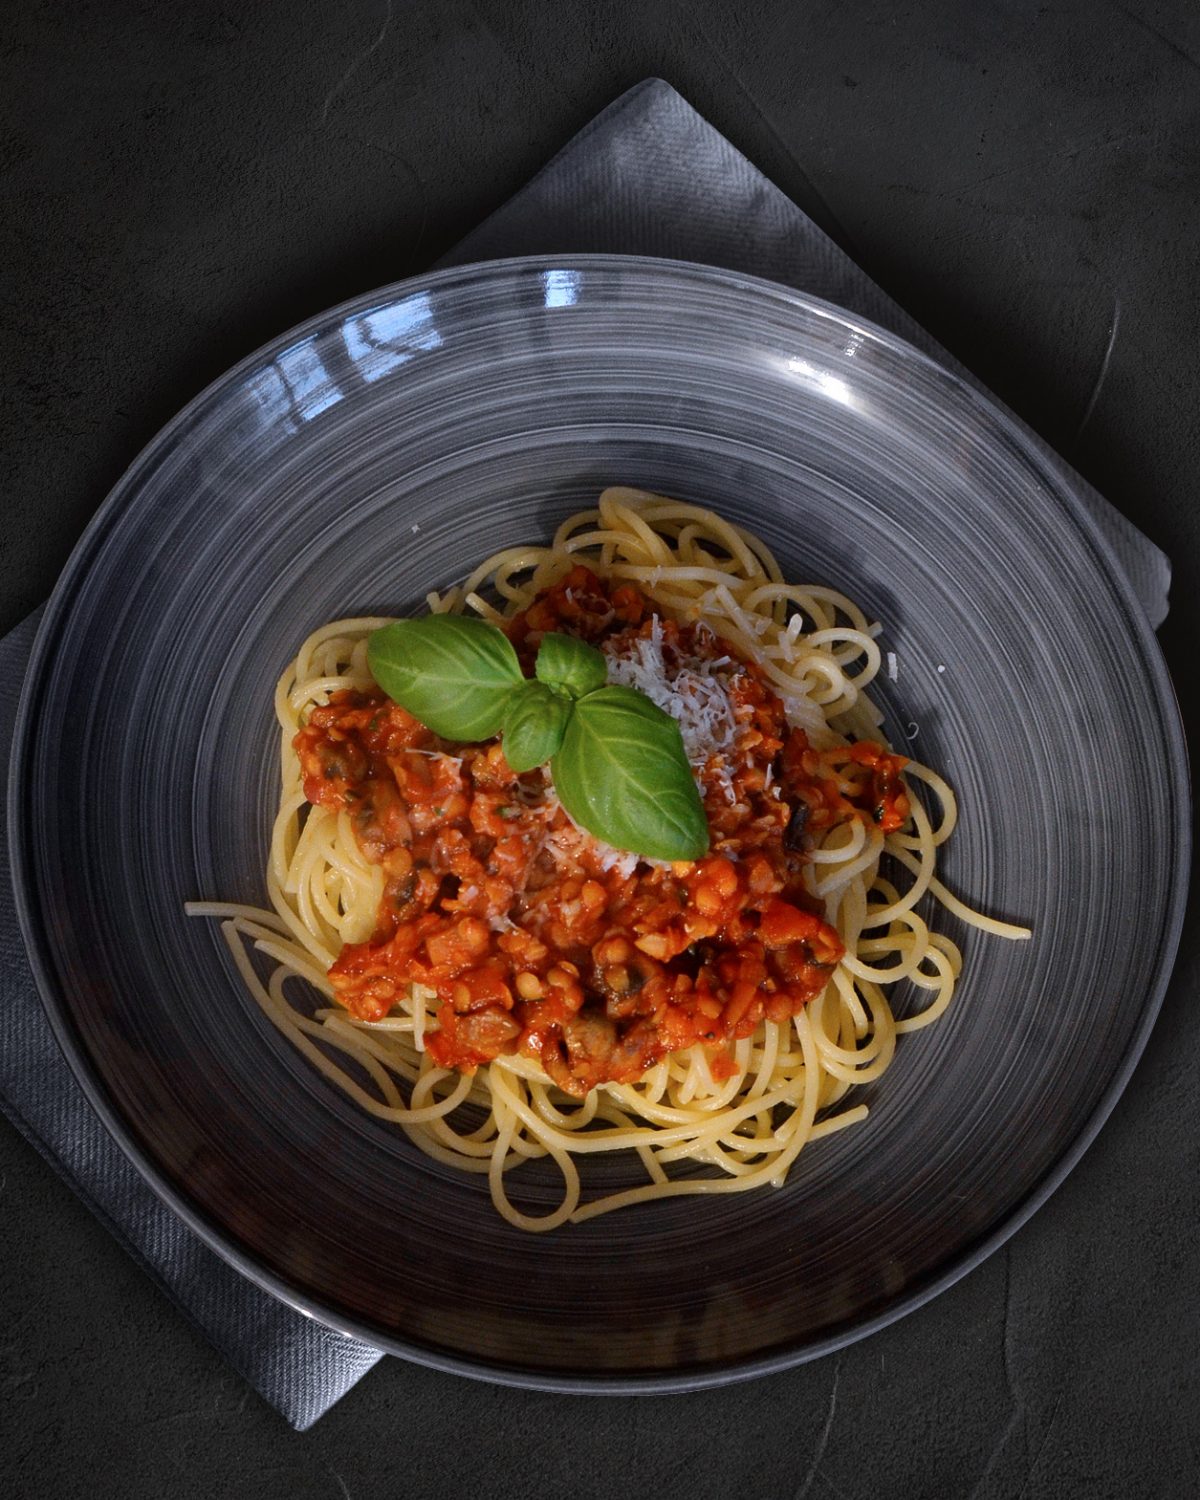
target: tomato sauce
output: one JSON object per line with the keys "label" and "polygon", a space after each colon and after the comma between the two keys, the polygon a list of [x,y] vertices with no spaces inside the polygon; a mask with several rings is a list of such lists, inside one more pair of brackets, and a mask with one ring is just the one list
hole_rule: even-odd
{"label": "tomato sauce", "polygon": [[821,991],[845,949],[836,931],[822,919],[801,881],[807,846],[838,823],[858,817],[887,832],[904,825],[910,807],[899,775],[905,761],[872,741],[820,752],[786,722],[781,702],[756,668],[704,627],[654,619],[649,601],[630,585],[610,585],[578,566],[507,626],[528,673],[542,632],[558,629],[615,650],[626,640],[658,630],[668,652],[727,659],[728,696],[737,726],[736,747],[696,768],[710,827],[710,854],[695,862],[659,865],[610,850],[573,825],[554,796],[546,769],[515,776],[498,741],[466,746],[442,741],[384,695],[340,692],[314,711],[295,739],[309,802],[348,812],[363,855],[384,871],[384,894],[371,940],[345,946],[329,972],[337,997],[355,1016],[370,1021],[385,1017],[415,982],[437,993],[436,1028],[426,1034],[426,1048],[437,1064],[465,1071],[517,1051],[535,1059],[562,1089],[581,1098],[603,1081],[632,1082],[670,1052],[702,1043],[716,1078],[732,1074],[731,1042],[751,1034],[764,1017],[785,1022]]}

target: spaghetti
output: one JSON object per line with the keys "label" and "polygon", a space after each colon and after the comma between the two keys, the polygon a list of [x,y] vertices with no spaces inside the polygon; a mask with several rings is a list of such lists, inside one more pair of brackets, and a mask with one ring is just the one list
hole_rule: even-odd
{"label": "spaghetti", "polygon": [[[648,1199],[780,1185],[805,1144],[866,1118],[847,1095],[888,1068],[898,1035],[933,1023],[950,1004],[962,956],[916,909],[930,893],[967,924],[1010,939],[1030,933],[965,908],[935,877],[937,853],[956,823],[955,796],[937,773],[892,754],[879,738],[881,716],[864,691],[881,667],[876,631],[852,602],[825,587],[789,585],[763,542],[708,510],[634,490],[612,489],[561,526],[550,546],[511,548],[485,561],[461,587],[427,597],[431,612],[473,612],[504,627],[518,646],[549,628],[593,639],[607,655],[609,680],[637,687],[678,718],[712,831],[711,854],[696,863],[663,867],[600,844],[567,819],[545,768],[514,778],[498,746],[448,747],[382,697],[367,668],[366,640],[386,619],[342,619],[313,632],[277,686],[282,792],[266,875],[271,909],[193,902],[191,914],[218,917],[243,980],[273,1023],[322,1072],[371,1114],[394,1123],[429,1157],[487,1177],[495,1208],[517,1228],[542,1231]],[[508,1197],[506,1173],[536,1158],[550,1158],[562,1177],[562,1201],[549,1215],[527,1216]],[[636,1153],[647,1181],[589,1201],[581,1195],[580,1158],[617,1151]],[[884,991],[905,981],[929,997],[920,1012],[896,1019]],[[935,820],[904,778],[916,780],[939,810]],[[588,973],[564,954],[594,954]]]}

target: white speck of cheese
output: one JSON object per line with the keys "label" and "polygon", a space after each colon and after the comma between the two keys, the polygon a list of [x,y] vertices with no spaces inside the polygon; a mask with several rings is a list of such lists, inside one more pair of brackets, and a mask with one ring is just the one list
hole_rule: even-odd
{"label": "white speck of cheese", "polygon": [[728,656],[714,661],[702,656],[682,656],[669,666],[666,660],[660,620],[654,617],[651,636],[624,642],[621,654],[604,646],[609,659],[609,681],[636,688],[679,722],[686,753],[693,765],[703,766],[713,754],[732,752],[740,731],[729,697],[730,673],[721,669],[731,666]]}

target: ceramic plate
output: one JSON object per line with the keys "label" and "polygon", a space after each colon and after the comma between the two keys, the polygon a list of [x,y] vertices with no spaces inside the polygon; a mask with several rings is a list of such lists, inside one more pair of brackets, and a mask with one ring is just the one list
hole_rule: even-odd
{"label": "ceramic plate", "polygon": [[[49,1016],[81,1082],[114,1135],[161,1195],[223,1255],[295,1306],[390,1351],[445,1368],[548,1388],[682,1388],[763,1372],[830,1350],[919,1304],[1001,1243],[1067,1173],[1113,1104],[1150,1030],[1173,956],[1186,879],[1187,793],[1181,731],[1157,645],[1098,531],[1009,421],[981,396],[887,333],[768,283],[684,264],[599,257],[504,262],[437,273],[355,300],[279,339],[206,390],[143,454],[104,505],[70,561],[42,625],[17,730],[11,817],[20,912]],[[960,931],[967,967],[951,1013],[934,1028],[902,1038],[893,1068],[865,1094],[869,1121],[806,1150],[784,1188],[739,1196],[674,1199],[536,1237],[512,1229],[491,1211],[486,1184],[428,1161],[400,1133],[360,1113],[283,1042],[240,987],[216,925],[184,918],[188,898],[260,902],[278,751],[270,701],[276,677],[314,625],[344,615],[407,612],[503,544],[549,538],[558,520],[611,483],[635,484],[711,506],[766,538],[792,579],[832,584],[883,622],[898,674],[880,685],[892,742],[942,770],[959,792],[962,820],[942,866],[946,881],[975,904],[1035,929],[1025,945]],[[557,1201],[553,1169],[534,1164],[511,1181],[517,1204],[534,1213]],[[609,1186],[638,1179],[637,1163],[605,1162],[593,1180]]]}

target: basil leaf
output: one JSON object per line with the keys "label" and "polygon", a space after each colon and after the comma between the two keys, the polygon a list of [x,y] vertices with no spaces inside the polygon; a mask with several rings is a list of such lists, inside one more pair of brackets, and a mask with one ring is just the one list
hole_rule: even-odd
{"label": "basil leaf", "polygon": [[444,615],[398,620],[373,633],[368,640],[368,663],[372,674],[385,693],[438,735],[451,740],[480,741],[498,733],[509,696],[524,679],[514,648],[501,629],[478,618]]}
{"label": "basil leaf", "polygon": [[579,639],[562,633],[553,632],[543,635],[535,664],[535,672],[538,679],[553,686],[562,688],[573,698],[581,698],[604,685],[607,677],[607,661],[600,651]]}
{"label": "basil leaf", "polygon": [[709,832],[705,812],[683,748],[679,725],[641,693],[625,686],[606,686],[577,701],[551,768],[557,794],[572,819],[595,836],[620,849],[663,860],[696,860],[708,852]]}
{"label": "basil leaf", "polygon": [[570,698],[545,683],[537,681],[527,681],[513,691],[506,705],[502,727],[504,756],[511,769],[519,775],[548,761],[559,750],[572,709]]}

